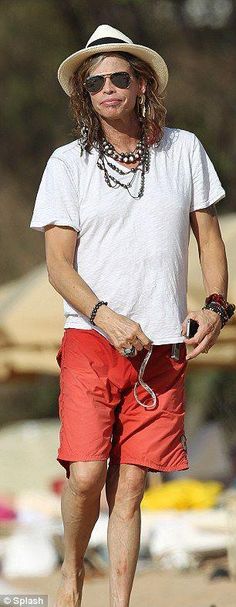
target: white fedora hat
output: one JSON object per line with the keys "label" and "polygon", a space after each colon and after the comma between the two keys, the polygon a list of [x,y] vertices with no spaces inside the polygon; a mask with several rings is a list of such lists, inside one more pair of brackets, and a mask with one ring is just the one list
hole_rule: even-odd
{"label": "white fedora hat", "polygon": [[64,91],[70,96],[71,92],[70,80],[72,76],[77,69],[87,58],[100,52],[121,51],[129,53],[143,60],[152,67],[157,76],[159,84],[158,92],[162,93],[167,85],[168,77],[168,70],[164,59],[155,51],[147,47],[133,43],[128,37],[118,30],[108,25],[100,25],[91,36],[87,43],[86,47],[74,53],[65,59],[60,65],[58,69],[58,79]]}

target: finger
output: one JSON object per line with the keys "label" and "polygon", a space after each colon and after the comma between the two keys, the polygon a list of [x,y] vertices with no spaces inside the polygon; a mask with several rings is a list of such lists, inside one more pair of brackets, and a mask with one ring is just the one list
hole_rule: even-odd
{"label": "finger", "polygon": [[143,345],[139,339],[140,338],[134,338],[136,339],[132,342],[135,348],[139,351],[141,351],[142,350],[144,346]]}
{"label": "finger", "polygon": [[148,342],[149,343],[143,344],[143,347],[149,351],[151,348],[153,343],[150,339]]}
{"label": "finger", "polygon": [[208,352],[216,342],[216,340],[211,341],[213,340],[210,341],[210,343],[209,341],[205,349],[206,351],[206,348]]}
{"label": "finger", "polygon": [[[149,343],[144,345],[144,343],[140,349],[141,350],[144,348],[145,349],[149,351],[150,351],[151,347],[153,342],[151,340]],[[137,347],[136,345],[135,347]]]}
{"label": "finger", "polygon": [[147,349],[148,350],[150,350],[151,346],[153,342],[146,336],[141,329],[138,329],[137,331],[136,338],[138,338],[143,345],[143,347]]}
{"label": "finger", "polygon": [[143,345],[139,339],[135,336],[134,338],[130,338],[122,344],[123,345],[119,347],[123,349],[126,348],[132,348],[132,346],[136,348],[135,349],[140,351],[143,349]]}
{"label": "finger", "polygon": [[200,353],[204,352],[204,350],[208,348],[209,340],[208,336],[206,336],[200,343],[197,347],[192,350],[191,353],[187,354],[186,359],[187,360],[193,359],[193,358],[197,357]]}
{"label": "finger", "polygon": [[200,325],[197,331],[193,337],[189,338],[185,338],[184,342],[185,340],[186,345],[196,345],[200,344],[205,337],[207,337],[208,334],[205,327],[205,329],[202,327]]}
{"label": "finger", "polygon": [[152,341],[149,341],[147,345],[144,345],[144,348],[148,350],[149,352],[151,348],[153,343]]}

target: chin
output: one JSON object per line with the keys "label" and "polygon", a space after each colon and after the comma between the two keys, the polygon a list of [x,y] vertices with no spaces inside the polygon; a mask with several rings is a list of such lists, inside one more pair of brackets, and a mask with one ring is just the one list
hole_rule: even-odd
{"label": "chin", "polygon": [[117,107],[110,108],[106,107],[108,108],[102,108],[102,111],[98,112],[101,117],[104,118],[120,118],[118,119],[122,118],[127,117],[127,111],[125,111],[121,108]]}
{"label": "chin", "polygon": [[121,115],[119,113],[115,112],[103,112],[105,113],[100,113],[99,116],[104,119],[117,119],[121,117]]}

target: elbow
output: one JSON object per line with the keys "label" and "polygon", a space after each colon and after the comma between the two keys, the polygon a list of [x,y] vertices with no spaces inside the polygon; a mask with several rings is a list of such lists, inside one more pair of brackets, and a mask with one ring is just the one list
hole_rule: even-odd
{"label": "elbow", "polygon": [[51,268],[47,265],[48,283],[49,282],[53,287],[54,285],[54,280],[53,275],[54,277],[52,270],[51,272]]}
{"label": "elbow", "polygon": [[67,271],[68,267],[71,267],[71,264],[67,263],[69,262],[63,258],[64,259],[56,259],[58,260],[52,262],[47,260],[46,263],[48,278],[49,283],[56,289],[59,282],[61,276]]}
{"label": "elbow", "polygon": [[59,270],[58,264],[54,264],[50,263],[47,261],[46,263],[48,278],[49,283],[54,287],[56,286],[57,282],[57,278]]}

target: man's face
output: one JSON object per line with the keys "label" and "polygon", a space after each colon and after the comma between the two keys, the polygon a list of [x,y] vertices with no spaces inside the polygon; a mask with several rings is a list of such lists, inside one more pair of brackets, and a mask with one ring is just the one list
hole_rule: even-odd
{"label": "man's face", "polygon": [[133,112],[136,102],[137,96],[145,91],[145,85],[136,78],[130,65],[126,60],[116,56],[108,56],[101,61],[98,66],[92,67],[88,75],[90,76],[110,74],[116,72],[128,72],[131,77],[131,81],[129,88],[121,89],[114,85],[109,77],[105,78],[104,87],[97,93],[90,93],[91,102],[94,109],[101,117],[108,120],[111,119],[122,119]]}

